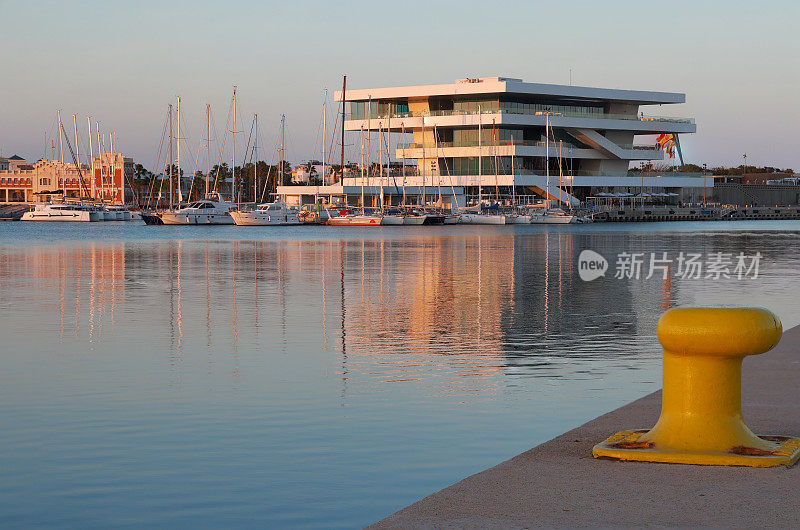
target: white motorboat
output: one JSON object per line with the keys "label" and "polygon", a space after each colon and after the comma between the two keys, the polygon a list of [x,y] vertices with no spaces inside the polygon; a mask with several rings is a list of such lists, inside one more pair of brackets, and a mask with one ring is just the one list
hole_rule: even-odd
{"label": "white motorboat", "polygon": [[304,223],[298,217],[299,211],[295,208],[291,208],[284,202],[269,203],[259,204],[255,210],[239,210],[231,212],[230,215],[236,225],[243,226],[278,226],[299,225]]}
{"label": "white motorboat", "polygon": [[576,216],[568,213],[558,208],[551,208],[535,214],[530,217],[530,224],[568,224],[576,221]]}
{"label": "white motorboat", "polygon": [[462,213],[459,218],[459,223],[464,224],[496,225],[502,225],[506,224],[506,217],[503,215],[497,215],[478,213]]}
{"label": "white motorboat", "polygon": [[142,220],[141,214],[137,212],[132,212],[122,205],[108,205],[103,208],[102,212],[105,221],[138,221]]}
{"label": "white motorboat", "polygon": [[231,202],[223,200],[218,194],[209,194],[205,199],[193,202],[187,207],[176,210],[163,211],[160,215],[163,224],[168,225],[197,225],[201,224],[226,225],[234,224],[234,220],[229,213],[236,210],[236,205]]}
{"label": "white motorboat", "polygon": [[33,210],[24,213],[21,219],[23,221],[67,222],[94,222],[103,220],[102,212],[94,206],[80,204],[56,203],[52,203],[37,204]]}

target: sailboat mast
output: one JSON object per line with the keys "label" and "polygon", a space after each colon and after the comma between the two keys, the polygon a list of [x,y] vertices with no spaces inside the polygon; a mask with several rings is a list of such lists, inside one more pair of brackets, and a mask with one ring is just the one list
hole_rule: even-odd
{"label": "sailboat mast", "polygon": [[[73,114],[74,135],[75,141],[75,152],[76,150],[75,156],[76,170],[80,173],[79,167],[80,163],[80,155],[78,142],[77,127],[77,123],[76,114]],[[83,192],[79,191],[79,196],[80,198]]]}
{"label": "sailboat mast", "polygon": [[96,199],[95,184],[95,171],[94,167],[93,146],[91,126],[90,116],[89,118],[87,115],[88,144],[89,142],[89,154],[91,169],[91,193],[92,197]]}
{"label": "sailboat mast", "polygon": [[546,142],[545,140],[546,148],[546,205],[549,206],[550,196],[550,189],[549,166],[549,119],[550,115],[548,111],[546,114]]}
{"label": "sailboat mast", "polygon": [[326,185],[326,122],[326,118],[327,92],[327,88],[324,89],[323,110],[323,128],[322,155],[322,186]]}
{"label": "sailboat mast", "polygon": [[493,164],[494,165],[496,201],[499,203],[499,194],[498,171],[498,137],[495,123],[496,121],[493,117],[492,123],[493,147],[494,151]]}
{"label": "sailboat mast", "polygon": [[181,136],[180,129],[181,125],[180,114],[181,97],[179,94],[177,97],[177,167],[177,173],[176,177],[177,185],[178,196],[179,202],[183,200],[182,192],[181,165],[180,159],[181,149]]}
{"label": "sailboat mast", "polygon": [[515,149],[516,149],[514,141],[513,132],[510,133],[511,139],[511,176],[512,184],[511,188],[512,194],[512,206],[516,208],[517,205],[516,200],[515,188],[516,188],[515,170],[514,166],[515,158]]}
{"label": "sailboat mast", "polygon": [[[386,174],[387,182],[387,186],[389,180],[391,169],[391,162],[390,141],[391,119],[391,102],[387,102],[387,126],[385,130],[386,137],[386,141],[387,167]],[[396,193],[396,180],[393,180],[395,189]],[[391,199],[390,204],[391,206]]]}
{"label": "sailboat mast", "polygon": [[[281,121],[281,150],[280,173],[279,171],[280,179],[280,183],[282,186],[284,182],[285,156],[285,114],[282,114]],[[277,180],[276,182],[276,200],[277,198]]]}
{"label": "sailboat mast", "polygon": [[422,183],[420,200],[423,208],[426,206],[426,192],[425,187],[426,183],[425,178],[425,172],[427,163],[425,153],[425,118],[423,113],[421,123],[422,121],[422,159],[421,168],[419,168],[420,163],[418,162],[418,170],[421,169],[421,183]]}
{"label": "sailboat mast", "polygon": [[59,139],[60,158],[60,162],[63,166],[63,152],[62,129],[63,129],[60,114],[60,108],[57,112],[58,117]]}
{"label": "sailboat mast", "polygon": [[210,162],[210,150],[209,146],[210,138],[210,104],[207,104],[206,121],[206,155],[207,169],[205,177],[205,195],[207,196],[209,192],[209,184]]}
{"label": "sailboat mast", "polygon": [[258,181],[257,170],[258,158],[257,153],[258,133],[258,129],[257,112],[254,116],[254,203],[258,201],[257,197],[258,189]]}
{"label": "sailboat mast", "polygon": [[173,142],[173,131],[172,108],[172,104],[169,104],[169,141],[168,152],[169,164],[168,168],[169,188],[169,206],[170,210],[173,209],[173,170],[172,146]]}
{"label": "sailboat mast", "polygon": [[[371,168],[371,94],[368,100],[368,108],[367,131],[367,185],[369,186],[371,182],[370,178]],[[374,195],[373,197],[372,205],[374,208]]]}
{"label": "sailboat mast", "polygon": [[342,101],[342,112],[341,135],[341,150],[340,157],[341,169],[341,174],[340,181],[344,176],[344,158],[345,136],[345,105],[346,99],[345,95],[346,87],[346,75],[343,76]]}
{"label": "sailboat mast", "polygon": [[403,156],[401,157],[402,163],[401,161],[402,178],[403,200],[403,209],[405,209],[406,203],[406,185],[405,162],[405,133],[404,122],[401,122],[401,132],[403,148]]}
{"label": "sailboat mast", "polygon": [[112,131],[110,134],[111,160],[111,170],[109,180],[110,187],[109,194],[109,202],[113,204],[114,200],[114,191],[115,169],[115,162],[114,139],[114,134]]}
{"label": "sailboat mast", "polygon": [[365,202],[364,193],[364,174],[365,170],[364,165],[364,128],[362,124],[360,137],[361,155],[361,207],[362,215],[364,215],[364,200]]}
{"label": "sailboat mast", "polygon": [[231,199],[236,201],[236,186],[235,163],[235,150],[236,142],[235,144],[236,124],[236,95],[237,87],[238,86],[234,85],[233,90],[233,119],[232,142],[232,165],[231,169],[232,173],[232,180],[231,191],[232,195]]}
{"label": "sailboat mast", "polygon": [[478,212],[481,213],[482,203],[482,138],[481,107],[479,104],[478,109],[478,144],[479,149],[478,156],[478,204],[479,207]]}
{"label": "sailboat mast", "polygon": [[379,149],[379,173],[380,197],[380,204],[382,210],[383,208],[383,153],[382,144],[383,140],[382,131],[382,123],[383,122],[379,121],[379,135],[378,139]]}
{"label": "sailboat mast", "polygon": [[96,121],[96,129],[98,148],[98,154],[100,165],[100,176],[101,194],[101,198],[105,198],[105,183],[103,177],[102,171],[103,165],[103,158],[102,160],[103,152],[101,142],[101,134],[99,128],[99,121]]}

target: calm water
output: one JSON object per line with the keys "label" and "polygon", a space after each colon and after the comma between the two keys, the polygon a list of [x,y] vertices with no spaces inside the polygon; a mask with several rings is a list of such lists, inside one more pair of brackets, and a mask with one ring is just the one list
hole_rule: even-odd
{"label": "calm water", "polygon": [[[659,313],[677,304],[752,304],[770,307],[790,326],[800,323],[800,298],[794,286],[800,277],[800,222],[753,222],[544,227],[389,227],[380,229],[189,227],[153,227],[119,224],[63,225],[0,223],[0,520],[3,527],[59,526],[356,527],[370,523],[432,492],[527,449],[604,412],[658,388],[660,351],[654,335]],[[621,252],[762,252],[759,278],[745,280],[613,279],[614,259]],[[577,277],[577,255],[589,247],[612,261],[608,276],[587,284]]]}

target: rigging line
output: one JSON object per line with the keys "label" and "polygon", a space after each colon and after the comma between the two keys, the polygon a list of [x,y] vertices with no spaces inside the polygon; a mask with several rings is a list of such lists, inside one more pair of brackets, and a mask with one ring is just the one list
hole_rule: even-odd
{"label": "rigging line", "polygon": [[[225,130],[218,160],[217,169],[215,176],[214,183],[214,191],[218,193],[219,177],[220,171],[224,162],[222,162],[224,151],[227,141],[227,136],[229,129],[233,104],[233,99],[232,97],[229,105],[228,116],[226,121]],[[212,119],[213,122],[213,116]],[[215,132],[216,135],[216,129]]]}
{"label": "rigging line", "polygon": [[[252,140],[253,135],[253,131],[255,123],[255,116],[251,125],[250,137],[247,144],[243,152],[242,164],[240,166],[240,170],[239,179],[243,182],[244,176],[242,173],[247,162],[248,154],[250,150],[250,144]],[[242,190],[238,188],[238,192],[237,196],[241,197]],[[237,201],[237,203],[241,201]]]}
{"label": "rigging line", "polygon": [[188,196],[191,203],[192,198],[192,194],[194,187],[195,182],[198,176],[197,173],[197,168],[201,151],[201,147],[204,143],[201,137],[200,144],[197,150],[195,159],[194,172],[193,172]]}
{"label": "rigging line", "polygon": [[[320,120],[316,134],[314,148],[312,154],[312,160],[316,160],[316,152],[320,134],[322,127],[322,121]],[[323,137],[322,143],[324,144],[324,139]],[[309,173],[309,180],[310,178],[310,171]]]}
{"label": "rigging line", "polygon": [[[338,132],[337,126],[338,124],[339,112],[337,111],[335,119],[333,126],[333,133],[331,137],[330,149],[328,151],[328,160],[331,160],[333,156],[333,148],[335,139]],[[337,146],[338,148],[338,143]]]}
{"label": "rigging line", "polygon": [[[164,119],[161,138],[156,160],[153,167],[153,176],[151,181],[150,194],[148,200],[147,207],[149,208],[150,201],[152,198],[153,189],[155,186],[155,182],[158,177],[162,151],[166,134],[168,119],[168,112],[167,112]],[[160,183],[159,186],[159,194],[162,191],[163,179],[158,179]]]}
{"label": "rigging line", "polygon": [[[270,175],[274,164],[278,146],[278,142],[280,133],[280,128],[276,134],[275,141],[272,156],[265,181],[261,196],[260,201],[264,201],[264,196],[268,188]],[[276,184],[276,190],[277,188],[277,182]],[[277,181],[277,175],[276,178]]]}
{"label": "rigging line", "polygon": [[[250,136],[248,142],[244,150],[241,168],[243,168],[247,161],[248,154],[250,154],[250,145],[253,138],[253,134],[255,122],[255,117],[251,123],[251,127]],[[251,159],[252,161],[252,156]]]}

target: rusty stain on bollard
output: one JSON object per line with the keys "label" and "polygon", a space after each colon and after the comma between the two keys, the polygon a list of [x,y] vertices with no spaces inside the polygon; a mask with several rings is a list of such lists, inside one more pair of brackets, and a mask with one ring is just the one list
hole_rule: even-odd
{"label": "rusty stain on bollard", "polygon": [[800,439],[783,436],[756,436],[744,423],[741,411],[741,366],[745,356],[765,353],[776,346],[782,334],[782,323],[772,312],[761,308],[676,308],[665,313],[658,322],[658,337],[663,347],[663,387],[661,416],[651,430],[629,430],[619,432],[593,447],[593,455],[598,458],[672,463],[766,467],[794,464],[800,457]]}

